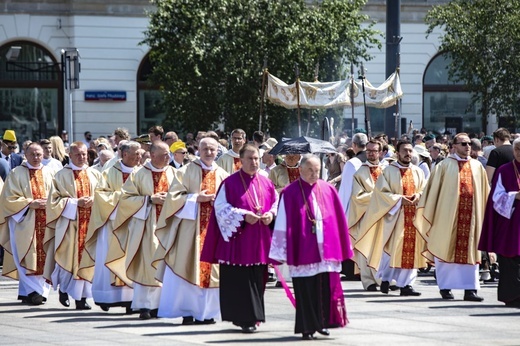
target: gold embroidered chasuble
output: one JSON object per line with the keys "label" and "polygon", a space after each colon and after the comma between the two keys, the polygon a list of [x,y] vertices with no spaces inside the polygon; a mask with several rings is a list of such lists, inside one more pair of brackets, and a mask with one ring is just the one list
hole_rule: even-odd
{"label": "gold embroidered chasuble", "polygon": [[102,179],[101,175],[97,170],[90,168],[79,170],[73,170],[71,166],[66,165],[63,169],[56,173],[47,202],[46,212],[47,216],[47,225],[45,234],[44,249],[46,253],[46,258],[44,276],[50,283],[51,275],[54,270],[56,264],[72,274],[74,279],[84,279],[78,275],[79,265],[81,259],[90,216],[90,208],[83,208],[77,207],[76,216],[75,220],[70,220],[62,215],[71,198],[79,198],[83,196],[89,196],[94,197],[95,188],[99,180]]}
{"label": "gold embroidered chasuble", "polygon": [[269,173],[269,178],[275,186],[277,192],[279,193],[288,185],[292,182],[298,179],[300,175],[298,167],[291,167],[293,168],[288,167],[283,163],[273,168]]}
{"label": "gold embroidered chasuble", "polygon": [[[2,275],[18,280],[18,274],[12,254],[8,224],[8,217],[15,215],[25,209],[34,199],[46,199],[52,185],[53,171],[44,166],[40,169],[30,169],[25,161],[21,166],[15,168],[8,176],[2,190],[0,212],[0,244],[5,248]],[[16,224],[14,232],[16,237],[15,241],[21,266],[27,269],[26,275],[42,275],[45,262],[45,253],[43,249],[45,230],[45,209],[32,209],[28,208],[23,220]]]}
{"label": "gold embroidered chasuble", "polygon": [[[109,219],[118,206],[121,194],[121,187],[128,177],[130,173],[123,173],[120,159],[112,167],[102,172],[102,178],[99,182],[95,190],[94,199],[88,230],[86,238],[84,252],[80,264],[79,275],[85,279],[91,282],[93,278],[93,269],[95,264],[96,256],[96,247],[99,232],[104,226],[108,228],[106,233],[108,246],[108,252],[115,251],[119,248],[119,244],[113,233],[113,226],[114,220]],[[124,280],[121,280],[112,273],[111,278],[112,285],[117,286],[125,286]],[[123,269],[118,272],[124,272]]]}
{"label": "gold embroidered chasuble", "polygon": [[454,157],[449,157],[439,164],[430,176],[427,186],[419,203],[414,224],[422,235],[427,239],[427,250],[423,253],[432,263],[435,257],[442,261],[449,263],[475,264],[480,262],[480,253],[477,249],[489,190],[489,186],[486,173],[479,161],[472,159],[466,160],[459,160]]}
{"label": "gold embroidered chasuble", "polygon": [[357,170],[353,177],[351,201],[349,207],[349,213],[347,216],[347,220],[349,228],[349,233],[353,244],[362,232],[360,228],[360,221],[366,211],[373,193],[374,188],[378,178],[383,170],[381,166],[373,166],[365,163]]}
{"label": "gold embroidered chasuble", "polygon": [[426,248],[425,241],[415,228],[411,227],[410,218],[413,210],[402,205],[394,215],[389,214],[402,197],[411,191],[421,194],[426,184],[424,174],[420,168],[411,164],[408,169],[403,169],[396,163],[391,163],[379,177],[365,214],[361,221],[360,228],[367,231],[360,235],[355,245],[355,249],[362,253],[367,259],[368,265],[378,271],[384,250],[390,257],[390,267],[408,269],[426,267],[426,260],[421,254]]}
{"label": "gold embroidered chasuble", "polygon": [[[119,244],[119,248],[111,247],[106,260],[106,265],[119,279],[124,280],[126,285],[131,286],[133,281],[144,286],[161,286],[155,278],[156,269],[152,265],[153,258],[158,246],[158,242],[155,232],[157,221],[157,217],[160,213],[159,205],[147,203],[148,197],[158,192],[167,192],[174,178],[175,170],[172,166],[166,166],[162,172],[154,172],[150,162],[147,162],[143,167],[131,174],[121,188],[121,196],[114,225],[114,234]],[[148,204],[144,220],[140,217],[139,213],[144,204]]]}
{"label": "gold embroidered chasuble", "polygon": [[219,166],[225,170],[228,174],[232,174],[241,168],[241,163],[240,159],[237,153],[235,157],[235,153],[231,154],[231,150],[220,156],[220,157],[216,162]]}
{"label": "gold embroidered chasuble", "polygon": [[199,203],[195,220],[180,218],[175,215],[186,203],[189,194],[195,194],[205,190],[209,193],[216,193],[221,183],[229,174],[220,167],[212,171],[203,170],[199,159],[178,170],[175,179],[171,186],[161,215],[158,222],[156,233],[160,244],[154,257],[154,266],[158,267],[157,276],[158,280],[162,278],[165,265],[171,268],[174,273],[192,284],[203,288],[218,287],[219,281],[219,266],[200,261],[200,254],[202,250],[208,224],[213,207],[210,202]]}

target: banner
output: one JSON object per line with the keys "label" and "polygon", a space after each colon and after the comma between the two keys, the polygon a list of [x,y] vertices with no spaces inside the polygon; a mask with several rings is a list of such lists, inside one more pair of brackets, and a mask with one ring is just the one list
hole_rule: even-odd
{"label": "banner", "polygon": [[[309,109],[335,108],[342,107],[352,107],[350,91],[352,86],[352,79],[333,82],[299,82],[299,107]],[[372,86],[365,78],[365,92],[366,104],[368,107],[385,108],[395,105],[396,101],[403,97],[399,76],[397,73],[393,73],[381,86],[377,87]],[[267,99],[273,103],[289,109],[296,109],[298,104],[296,83],[289,85],[278,78],[268,73],[266,93]],[[353,84],[354,96],[354,107],[364,105],[363,101],[362,84],[361,80],[355,80]]]}

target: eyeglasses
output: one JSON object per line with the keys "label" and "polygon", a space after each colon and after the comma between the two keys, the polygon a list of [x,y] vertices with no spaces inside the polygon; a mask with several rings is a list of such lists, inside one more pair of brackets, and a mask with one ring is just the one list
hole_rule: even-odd
{"label": "eyeglasses", "polygon": [[380,151],[378,150],[367,150],[369,149],[365,150],[368,152],[371,152],[376,153]]}
{"label": "eyeglasses", "polygon": [[175,152],[175,154],[179,154],[186,155],[187,154],[187,150],[186,152]]}
{"label": "eyeglasses", "polygon": [[8,145],[8,144],[4,142],[3,144],[10,150],[15,150],[17,149],[17,145]]}
{"label": "eyeglasses", "polygon": [[458,144],[464,146],[468,146],[472,144],[469,142],[461,142],[459,143],[455,143],[453,144]]}

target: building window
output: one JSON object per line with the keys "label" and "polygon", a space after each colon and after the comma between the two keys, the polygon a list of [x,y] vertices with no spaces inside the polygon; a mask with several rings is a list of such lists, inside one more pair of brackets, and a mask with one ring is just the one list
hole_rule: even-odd
{"label": "building window", "polygon": [[478,105],[471,106],[471,93],[466,90],[464,84],[459,83],[455,83],[449,79],[448,72],[448,66],[452,63],[448,53],[440,53],[431,60],[425,71],[423,79],[423,127],[430,131],[438,133],[443,133],[446,131],[455,132],[454,127],[445,124],[461,123],[461,127],[456,129],[459,131],[478,133],[482,131],[482,116],[478,112]]}
{"label": "building window", "polygon": [[0,130],[2,134],[6,128],[14,130],[20,143],[26,140],[37,140],[56,135],[63,124],[63,99],[62,78],[60,70],[60,66],[51,53],[44,48],[31,42],[21,41],[14,41],[0,47]]}
{"label": "building window", "polygon": [[147,134],[149,128],[155,125],[163,125],[166,115],[163,104],[163,98],[162,94],[157,86],[153,86],[149,81],[149,77],[152,71],[152,67],[148,54],[142,61],[138,71],[137,82],[138,99],[137,126],[138,134]]}

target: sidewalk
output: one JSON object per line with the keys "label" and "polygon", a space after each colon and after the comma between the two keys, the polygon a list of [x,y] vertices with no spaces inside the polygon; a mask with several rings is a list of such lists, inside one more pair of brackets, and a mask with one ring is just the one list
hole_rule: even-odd
{"label": "sidewalk", "polygon": [[181,326],[181,319],[159,319],[140,321],[137,315],[124,315],[124,308],[114,308],[105,313],[90,301],[93,309],[89,311],[76,311],[73,307],[66,309],[59,304],[57,292],[52,291],[46,304],[38,307],[23,305],[17,301],[17,282],[3,277],[0,280],[0,345],[115,345],[119,344],[162,345],[200,345],[204,344],[263,345],[268,343],[287,345],[307,344],[322,345],[520,345],[520,309],[508,308],[496,300],[496,284],[484,284],[478,294],[486,298],[482,304],[462,301],[463,291],[454,291],[455,301],[445,301],[441,299],[433,276],[428,274],[419,278],[413,288],[423,293],[420,297],[399,297],[399,290],[386,295],[379,292],[367,292],[363,290],[360,282],[343,282],[350,324],[345,328],[331,330],[331,337],[326,337],[316,334],[319,339],[312,341],[301,341],[301,335],[294,335],[294,309],[285,295],[284,291],[269,283],[265,296],[267,322],[261,325],[256,334],[242,334],[238,328],[227,322],[219,322],[213,325]]}

